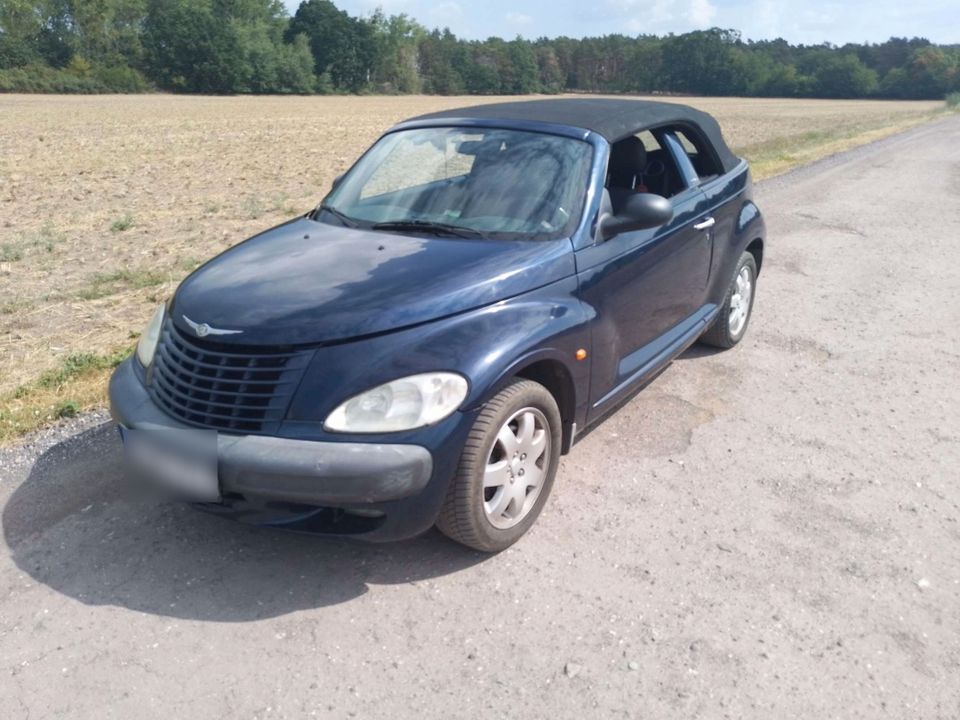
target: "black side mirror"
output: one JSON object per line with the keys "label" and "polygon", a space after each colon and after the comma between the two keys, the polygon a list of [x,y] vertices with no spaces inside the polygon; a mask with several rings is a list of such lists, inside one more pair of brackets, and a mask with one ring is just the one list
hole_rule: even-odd
{"label": "black side mirror", "polygon": [[626,197],[620,210],[617,215],[607,215],[602,218],[600,224],[600,237],[605,240],[622,233],[659,227],[670,221],[673,217],[673,207],[669,200],[661,196],[650,193],[632,193]]}
{"label": "black side mirror", "polygon": [[335,177],[332,182],[331,187],[331,191],[337,188],[345,176],[345,172]]}

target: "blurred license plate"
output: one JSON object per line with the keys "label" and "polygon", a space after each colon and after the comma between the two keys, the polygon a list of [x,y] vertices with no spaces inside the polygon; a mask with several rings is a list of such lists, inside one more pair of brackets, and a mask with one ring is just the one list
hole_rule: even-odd
{"label": "blurred license plate", "polygon": [[214,502],[220,500],[217,460],[217,435],[215,431],[201,430],[153,430],[131,429],[121,427],[120,432],[124,448],[124,460],[128,477],[133,481],[183,499],[195,502]]}

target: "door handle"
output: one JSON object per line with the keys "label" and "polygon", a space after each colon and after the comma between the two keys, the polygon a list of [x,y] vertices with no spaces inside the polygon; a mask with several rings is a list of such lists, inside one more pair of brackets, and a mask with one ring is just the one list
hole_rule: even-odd
{"label": "door handle", "polygon": [[709,217],[696,224],[692,227],[696,230],[706,230],[714,226],[716,221],[713,217]]}

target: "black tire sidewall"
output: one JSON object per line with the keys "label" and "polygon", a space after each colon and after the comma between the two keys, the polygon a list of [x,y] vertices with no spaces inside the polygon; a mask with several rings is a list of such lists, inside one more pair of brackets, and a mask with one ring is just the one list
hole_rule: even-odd
{"label": "black tire sidewall", "polygon": [[738,343],[745,335],[752,316],[753,305],[756,295],[756,289],[757,271],[756,262],[752,254],[744,251],[739,261],[728,289],[723,308],[723,317],[728,319],[730,311],[730,304],[739,275],[744,267],[749,267],[751,286],[750,301],[746,318],[743,326],[736,335],[729,332],[729,323],[727,323],[727,334],[732,345]]}
{"label": "black tire sidewall", "polygon": [[[744,251],[739,259],[732,274],[716,319],[706,332],[700,338],[701,342],[716,347],[727,349],[731,348],[740,342],[745,335],[752,318],[752,311],[756,296],[758,275],[756,261],[752,254]],[[744,266],[749,267],[751,275],[752,290],[746,321],[737,336],[730,333],[729,325],[730,303],[735,290],[736,280]]]}
{"label": "black tire sidewall", "polygon": [[[561,438],[562,427],[560,413],[553,395],[543,386],[530,380],[515,380],[500,391],[487,403],[475,422],[471,434],[471,439],[483,438],[474,452],[464,451],[451,491],[456,510],[458,528],[450,528],[448,523],[441,523],[441,530],[460,542],[488,552],[495,552],[510,546],[526,533],[536,521],[550,495],[559,464],[562,443]],[[483,508],[483,481],[486,464],[500,429],[514,413],[526,407],[535,408],[544,414],[550,430],[550,455],[540,494],[534,506],[523,520],[510,528],[500,529],[491,524]]]}

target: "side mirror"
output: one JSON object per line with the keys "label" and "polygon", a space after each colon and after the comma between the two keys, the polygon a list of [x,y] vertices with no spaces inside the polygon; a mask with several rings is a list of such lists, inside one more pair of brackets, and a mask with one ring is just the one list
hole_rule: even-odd
{"label": "side mirror", "polygon": [[342,181],[345,175],[345,173],[339,175],[334,178],[331,184],[331,191],[337,188],[337,187]]}
{"label": "side mirror", "polygon": [[623,233],[659,227],[670,221],[673,217],[673,207],[669,200],[661,196],[650,193],[631,193],[625,200],[622,207],[617,215],[606,215],[601,219],[600,228],[601,237],[605,240]]}

